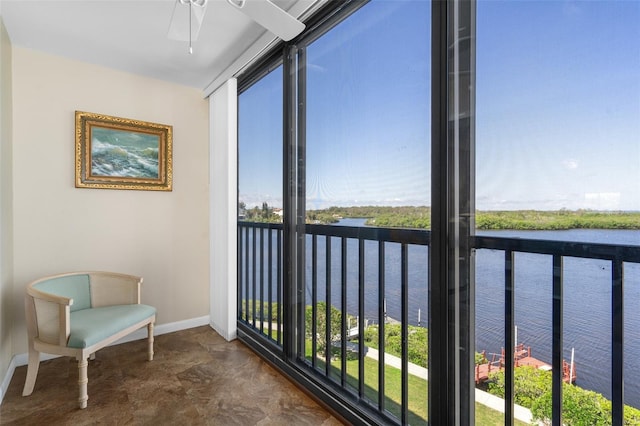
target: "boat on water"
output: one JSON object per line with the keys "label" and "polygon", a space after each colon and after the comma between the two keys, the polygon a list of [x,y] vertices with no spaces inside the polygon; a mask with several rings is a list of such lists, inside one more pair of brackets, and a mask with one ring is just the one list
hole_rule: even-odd
{"label": "boat on water", "polygon": [[[491,359],[487,357],[486,350],[481,353],[483,358],[482,362],[475,365],[475,380],[476,384],[484,383],[488,380],[490,374],[504,369],[505,365],[505,351],[503,347],[500,354],[494,353],[489,355]],[[531,346],[527,347],[523,344],[519,344],[514,347],[514,367],[527,366],[531,366],[535,368],[548,371],[552,371],[552,366],[536,358],[531,355]],[[571,362],[563,361],[563,380],[567,383],[575,383],[577,375],[576,374],[575,364],[572,358]]]}

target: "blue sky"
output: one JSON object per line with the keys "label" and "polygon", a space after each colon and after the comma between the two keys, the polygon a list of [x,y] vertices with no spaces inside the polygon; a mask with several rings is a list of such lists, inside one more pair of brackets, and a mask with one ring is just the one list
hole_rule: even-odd
{"label": "blue sky", "polygon": [[[640,210],[640,1],[478,1],[477,36],[476,199],[477,209],[540,209],[579,208]],[[430,4],[425,1],[373,1],[332,31],[314,42],[308,49],[307,207],[311,209],[339,205],[430,205]],[[266,201],[271,205],[281,206],[281,70],[277,70],[240,97],[240,199],[251,206]]]}
{"label": "blue sky", "polygon": [[481,1],[478,5],[477,46],[477,125],[476,129],[477,165],[477,207],[481,209],[508,209],[531,208],[543,209],[578,208],[640,210],[640,1],[554,1],[532,2]]}
{"label": "blue sky", "polygon": [[308,74],[307,154],[309,161],[307,172],[307,206],[312,209],[335,205],[427,205],[430,195],[429,181],[430,165],[430,42],[430,6],[428,2],[381,1],[369,4],[342,24],[309,47],[307,54],[311,67]]}
{"label": "blue sky", "polygon": [[282,66],[273,71],[239,97],[238,106],[239,123],[238,132],[239,145],[238,149],[239,167],[238,179],[239,199],[250,207],[266,202],[272,206],[282,207],[282,124],[283,118],[282,105]]}

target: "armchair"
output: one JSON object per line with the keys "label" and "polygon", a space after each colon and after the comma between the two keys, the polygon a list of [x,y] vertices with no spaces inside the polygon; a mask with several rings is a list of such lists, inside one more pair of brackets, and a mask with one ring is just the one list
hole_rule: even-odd
{"label": "armchair", "polygon": [[78,362],[79,405],[82,409],[87,407],[88,358],[93,358],[98,350],[145,326],[148,334],[148,361],[153,360],[153,329],[157,310],[151,306],[140,304],[140,289],[143,278],[134,276],[109,272],[74,272],[45,277],[31,282],[26,289],[25,305],[29,352],[27,374],[22,396],[32,395],[39,366],[39,352],[75,357]]}

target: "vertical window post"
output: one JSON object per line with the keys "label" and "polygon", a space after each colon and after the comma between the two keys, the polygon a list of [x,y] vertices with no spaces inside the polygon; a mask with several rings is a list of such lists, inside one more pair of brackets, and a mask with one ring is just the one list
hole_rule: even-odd
{"label": "vertical window post", "polygon": [[301,348],[300,341],[304,342],[304,302],[299,295],[298,288],[304,288],[304,231],[304,206],[305,194],[303,157],[304,159],[304,142],[299,140],[298,119],[298,90],[296,76],[298,72],[298,48],[294,45],[287,45],[284,52],[283,79],[284,112],[283,117],[284,140],[283,161],[283,233],[284,237],[283,252],[283,263],[288,266],[283,277],[284,323],[284,331],[283,347],[285,359],[293,360],[300,354]]}
{"label": "vertical window post", "polygon": [[474,261],[471,240],[475,227],[474,153],[475,118],[475,1],[439,1],[433,3],[432,18],[432,236],[429,290],[430,311],[429,326],[429,348],[446,348],[446,350],[434,350],[430,355],[429,376],[429,423],[442,425],[474,424],[475,387],[473,374],[475,331]]}

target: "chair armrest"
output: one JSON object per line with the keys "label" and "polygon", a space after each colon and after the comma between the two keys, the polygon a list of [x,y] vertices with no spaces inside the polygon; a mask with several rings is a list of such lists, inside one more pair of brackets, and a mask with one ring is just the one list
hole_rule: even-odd
{"label": "chair armrest", "polygon": [[63,296],[45,292],[39,290],[29,285],[26,290],[27,295],[37,299],[57,304],[68,305],[70,306],[73,305],[73,299],[68,297]]}
{"label": "chair armrest", "polygon": [[92,307],[98,307],[115,305],[136,304],[140,304],[140,291],[143,278],[131,275],[107,272],[90,272],[91,304]]}
{"label": "chair armrest", "polygon": [[73,303],[73,299],[68,298],[39,291],[28,286],[25,304],[27,321],[28,334],[30,338],[37,338],[42,341],[48,343],[62,346],[66,346],[70,333],[70,307]]}

